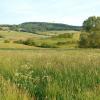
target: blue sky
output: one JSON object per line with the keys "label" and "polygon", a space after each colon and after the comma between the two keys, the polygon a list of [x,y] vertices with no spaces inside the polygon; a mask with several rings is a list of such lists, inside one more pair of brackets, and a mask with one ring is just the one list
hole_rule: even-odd
{"label": "blue sky", "polygon": [[1,0],[0,5],[0,24],[17,24],[25,22],[48,22],[63,23],[73,25],[82,25],[82,22],[90,16],[100,16],[100,0]]}

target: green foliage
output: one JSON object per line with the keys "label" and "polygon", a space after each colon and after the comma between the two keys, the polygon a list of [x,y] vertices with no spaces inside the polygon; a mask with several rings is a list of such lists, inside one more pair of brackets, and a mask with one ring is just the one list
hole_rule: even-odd
{"label": "green foliage", "polygon": [[10,30],[15,31],[19,31],[19,26],[17,25],[12,25],[11,27],[10,25]]}
{"label": "green foliage", "polygon": [[39,22],[29,22],[25,23],[19,24],[21,25],[19,26],[28,32],[34,33],[36,31],[52,31],[57,30],[55,31],[59,30],[57,31],[62,30],[80,30],[81,28],[82,27],[68,25],[64,24],[51,23]]}
{"label": "green foliage", "polygon": [[4,36],[2,35],[0,35],[0,38],[4,38]]}
{"label": "green foliage", "polygon": [[3,30],[1,26],[0,29],[1,32]]}
{"label": "green foliage", "polygon": [[66,41],[59,41],[55,44],[60,45],[65,45],[66,43]]}
{"label": "green foliage", "polygon": [[83,29],[87,31],[100,31],[100,17],[98,17],[92,16],[94,17],[89,17],[88,19],[83,22]]}
{"label": "green foliage", "polygon": [[65,34],[60,34],[56,36],[51,37],[53,38],[73,38],[73,33],[63,33]]}
{"label": "green foliage", "polygon": [[7,27],[10,29],[8,30],[16,31],[27,32],[37,34],[37,30],[39,33],[39,31],[43,32],[48,31],[57,31],[70,30],[74,30],[78,31],[82,28],[78,26],[73,26],[64,24],[54,23],[39,22],[25,22],[27,23],[23,23],[18,25],[0,25],[1,29],[3,27]]}
{"label": "green foliage", "polygon": [[85,22],[84,20],[83,27],[85,32],[82,32],[80,36],[79,47],[90,48],[100,48],[100,17],[94,17],[96,16],[92,17],[89,17]]}
{"label": "green foliage", "polygon": [[57,45],[55,44],[50,43],[46,42],[44,42],[40,44],[39,47],[48,48],[57,48]]}
{"label": "green foliage", "polygon": [[90,36],[89,35],[90,43],[90,47],[96,48],[100,48],[100,32],[99,31],[97,32],[92,32]]}
{"label": "green foliage", "polygon": [[8,39],[7,39],[3,41],[5,42],[3,43],[10,43],[12,41]]}
{"label": "green foliage", "polygon": [[34,39],[30,38],[25,41],[23,41],[23,44],[33,46],[31,45],[35,45]]}
{"label": "green foliage", "polygon": [[36,46],[36,44],[34,40],[35,39],[29,38],[25,40],[20,40],[14,41],[15,43],[27,45],[32,46]]}
{"label": "green foliage", "polygon": [[80,36],[80,38],[79,47],[90,48],[100,48],[100,32],[99,31],[97,32],[93,32],[89,33],[83,32]]}
{"label": "green foliage", "polygon": [[88,39],[89,33],[83,32],[83,34],[82,32],[80,36],[79,47],[84,47],[82,48],[89,47],[89,40]]}
{"label": "green foliage", "polygon": [[47,41],[48,42],[41,41],[43,42],[39,41],[39,42],[31,38],[30,38],[26,40],[19,40],[14,42],[17,43],[26,45],[39,47],[44,48],[56,48],[58,46],[56,44],[50,43]]}
{"label": "green foliage", "polygon": [[23,44],[24,44],[24,41],[22,40],[16,40],[18,41],[14,41],[14,43]]}

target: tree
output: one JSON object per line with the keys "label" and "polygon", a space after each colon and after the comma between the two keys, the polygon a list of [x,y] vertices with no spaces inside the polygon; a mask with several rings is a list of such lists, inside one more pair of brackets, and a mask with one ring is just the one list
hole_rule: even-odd
{"label": "tree", "polygon": [[89,17],[88,19],[83,22],[83,30],[85,31],[81,32],[79,44],[79,47],[88,48],[100,48],[100,17],[98,17],[92,16],[94,17]]}
{"label": "tree", "polygon": [[84,48],[88,48],[89,46],[89,40],[88,42],[89,33],[85,32],[82,32],[80,36],[79,47]]}
{"label": "tree", "polygon": [[100,17],[99,17],[91,16],[93,17],[89,17],[88,19],[83,22],[83,29],[86,31],[95,31],[100,30]]}
{"label": "tree", "polygon": [[80,36],[79,47],[84,48],[100,48],[100,32],[99,31],[97,32],[93,32],[89,33],[85,32],[82,32]]}

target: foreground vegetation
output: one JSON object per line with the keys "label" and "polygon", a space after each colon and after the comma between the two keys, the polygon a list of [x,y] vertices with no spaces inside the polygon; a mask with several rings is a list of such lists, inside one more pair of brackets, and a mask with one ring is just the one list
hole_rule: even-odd
{"label": "foreground vegetation", "polygon": [[[82,32],[78,31],[57,31],[50,31],[52,27],[49,26],[50,30],[48,29],[49,31],[38,31],[33,34],[32,33],[20,32],[20,30],[13,31],[8,29],[9,30],[3,30],[8,27],[3,27],[4,29],[1,28],[0,35],[0,100],[99,100],[100,98],[100,60],[99,62],[100,56],[100,49],[81,49],[78,47],[85,48],[100,48],[100,26],[99,28],[100,22],[100,18],[98,17],[89,17],[83,24],[83,28]],[[25,28],[27,24],[29,29],[30,23],[26,23]],[[34,23],[31,23],[31,29],[32,27]],[[17,27],[16,25],[12,27]],[[37,22],[36,24],[37,27]],[[61,24],[60,27],[62,26]]]}
{"label": "foreground vegetation", "polygon": [[[0,50],[0,76],[2,76],[4,80],[4,81],[0,81],[4,83],[3,87],[2,89],[2,85],[0,82],[0,100],[10,100],[17,100],[12,98],[19,96],[17,97],[19,97],[23,100],[47,100],[95,100],[99,100],[100,96],[100,66],[100,60],[99,62],[100,56],[100,51],[99,49],[95,50],[91,49],[83,50],[70,50],[58,49],[53,50],[47,49],[38,49],[32,51],[28,51],[28,50],[21,52],[20,50],[18,51],[9,51],[11,50],[4,51]],[[10,90],[13,91],[13,87],[14,89],[14,96],[12,95],[11,94]],[[4,85],[8,82],[10,83],[8,84],[14,84],[9,86],[10,85]],[[21,98],[23,96],[24,94],[25,98]],[[9,91],[7,92],[7,86]],[[3,93],[6,93],[4,96]],[[0,78],[0,80],[2,80],[2,78]],[[3,94],[3,99],[2,97]],[[10,95],[10,99],[9,98]]]}

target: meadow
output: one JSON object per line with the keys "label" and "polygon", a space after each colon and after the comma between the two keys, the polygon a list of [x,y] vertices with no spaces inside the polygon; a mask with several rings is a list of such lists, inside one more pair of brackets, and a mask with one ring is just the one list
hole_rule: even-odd
{"label": "meadow", "polygon": [[100,96],[100,60],[99,62],[100,56],[100,50],[98,49],[47,49],[34,49],[32,50],[0,50],[0,100],[99,100]]}
{"label": "meadow", "polygon": [[[79,40],[80,36],[80,32],[76,31],[58,31],[38,32],[35,34],[22,32],[8,31],[0,31],[0,100],[99,100],[100,96],[100,60],[99,62],[100,56],[100,50],[98,49],[82,49],[78,48],[78,44],[77,43]],[[19,43],[13,42],[15,41],[26,40],[28,39],[32,39],[31,44],[32,40],[35,44],[36,45],[27,45]],[[57,46],[56,48],[52,47],[56,45]]]}
{"label": "meadow", "polygon": [[25,32],[6,30],[4,31],[5,30],[1,30],[0,33],[0,49],[4,49],[2,50],[7,49],[5,50],[10,49],[27,49],[42,48],[54,48],[52,49],[57,48],[78,48],[78,43],[80,36],[80,31],[74,31],[70,30],[62,31],[47,31],[43,32],[37,31],[36,34]]}

